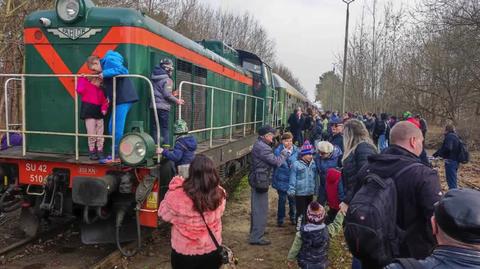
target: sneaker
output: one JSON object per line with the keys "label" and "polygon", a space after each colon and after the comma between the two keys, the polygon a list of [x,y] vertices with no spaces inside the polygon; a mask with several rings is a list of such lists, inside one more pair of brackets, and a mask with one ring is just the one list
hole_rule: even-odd
{"label": "sneaker", "polygon": [[105,162],[106,164],[105,156],[103,152],[104,151],[98,151],[97,154],[99,162],[100,163],[104,164]]}
{"label": "sneaker", "polygon": [[264,246],[269,245],[272,243],[268,240],[263,238],[258,241],[256,242],[251,242],[248,244],[253,245],[257,245]]}
{"label": "sneaker", "polygon": [[92,160],[98,160],[99,158],[96,151],[89,151],[89,159]]}

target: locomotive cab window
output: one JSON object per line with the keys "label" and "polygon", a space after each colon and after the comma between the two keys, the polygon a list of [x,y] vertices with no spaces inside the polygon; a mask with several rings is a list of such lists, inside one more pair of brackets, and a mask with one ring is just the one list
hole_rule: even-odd
{"label": "locomotive cab window", "polygon": [[262,67],[263,72],[264,84],[268,86],[271,85],[272,79],[271,68],[265,64],[263,64],[263,69]]}
{"label": "locomotive cab window", "polygon": [[247,70],[257,74],[262,74],[261,67],[260,63],[257,63],[245,60],[243,63],[243,68],[245,68]]}

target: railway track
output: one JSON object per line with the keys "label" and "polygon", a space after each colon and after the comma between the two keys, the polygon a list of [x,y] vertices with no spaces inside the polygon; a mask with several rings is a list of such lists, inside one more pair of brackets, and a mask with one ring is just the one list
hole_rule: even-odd
{"label": "railway track", "polygon": [[[74,219],[66,222],[56,225],[34,237],[19,239],[16,243],[10,244],[0,250],[0,267],[11,268],[27,268],[31,269],[56,268],[92,268],[96,269],[122,267],[128,261],[115,246],[114,244],[104,245],[83,245],[80,241],[79,228]],[[233,176],[225,180],[223,185],[228,192],[232,191],[238,186],[239,180],[247,174],[248,167],[243,167]],[[148,245],[149,235],[142,236],[143,248]],[[132,242],[124,245],[127,249],[131,249],[136,246],[136,242]],[[160,238],[164,238],[168,231],[160,231]],[[157,229],[162,230],[169,228],[165,223]],[[3,233],[11,232],[12,228],[4,227]],[[14,226],[17,224],[12,224],[8,226]],[[11,219],[17,216],[10,216]]]}
{"label": "railway track", "polygon": [[[115,250],[106,256],[90,268],[95,269],[100,269],[115,268],[121,265],[122,263],[123,256],[119,250]],[[248,172],[248,166],[244,166],[233,176],[225,180],[222,185],[229,193],[234,191],[237,187],[240,181]],[[127,248],[132,248],[135,246],[135,242],[133,242],[129,244],[128,243]],[[158,229],[166,228],[168,224],[164,223]],[[143,238],[141,242],[146,242]]]}

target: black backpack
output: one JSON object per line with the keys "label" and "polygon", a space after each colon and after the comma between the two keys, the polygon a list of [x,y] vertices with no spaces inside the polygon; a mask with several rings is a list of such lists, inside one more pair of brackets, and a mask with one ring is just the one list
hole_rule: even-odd
{"label": "black backpack", "polygon": [[465,164],[469,162],[469,154],[466,143],[457,136],[457,137],[459,141],[459,149],[458,154],[457,161],[463,164]]}
{"label": "black backpack", "polygon": [[366,264],[372,264],[383,267],[393,261],[394,257],[399,257],[399,250],[400,244],[403,240],[405,232],[398,227],[396,223],[397,209],[397,189],[393,178],[397,178],[404,172],[413,167],[424,165],[420,163],[412,163],[401,169],[391,177],[383,178],[367,170],[367,175],[362,181],[362,186],[354,196],[349,205],[345,220],[345,226],[344,235],[351,254]]}
{"label": "black backpack", "polygon": [[398,258],[400,259],[395,259],[395,263],[399,264],[405,269],[424,269],[425,267],[417,260],[413,258]]}

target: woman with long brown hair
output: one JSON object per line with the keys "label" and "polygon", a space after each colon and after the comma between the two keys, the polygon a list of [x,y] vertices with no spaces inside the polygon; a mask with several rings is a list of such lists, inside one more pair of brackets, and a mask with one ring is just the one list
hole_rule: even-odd
{"label": "woman with long brown hair", "polygon": [[172,251],[171,256],[171,264],[173,269],[187,268],[191,269],[198,268],[219,268],[221,265],[220,257],[215,244],[208,231],[210,228],[218,244],[222,244],[222,238],[221,234],[222,228],[221,218],[225,209],[226,197],[226,192],[220,185],[220,178],[215,168],[213,161],[205,155],[198,154],[189,166],[189,174],[186,179],[180,176],[174,177],[169,185],[169,189],[159,207],[158,214],[163,220],[172,223],[171,238]]}

